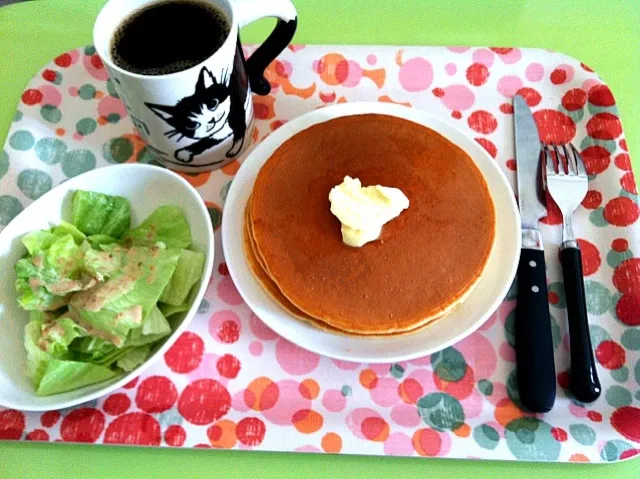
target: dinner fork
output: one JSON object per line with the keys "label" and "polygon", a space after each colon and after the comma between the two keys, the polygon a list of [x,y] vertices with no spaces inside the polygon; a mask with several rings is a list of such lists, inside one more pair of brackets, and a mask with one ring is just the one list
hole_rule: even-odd
{"label": "dinner fork", "polygon": [[572,215],[585,197],[588,190],[588,178],[581,155],[573,145],[543,145],[543,151],[546,167],[546,188],[562,212],[563,222],[563,241],[560,253],[563,275],[569,326],[571,366],[570,375],[570,390],[577,401],[589,403],[594,401],[600,396],[601,387],[597,373],[589,330],[583,275],[581,251],[574,235],[572,224]]}

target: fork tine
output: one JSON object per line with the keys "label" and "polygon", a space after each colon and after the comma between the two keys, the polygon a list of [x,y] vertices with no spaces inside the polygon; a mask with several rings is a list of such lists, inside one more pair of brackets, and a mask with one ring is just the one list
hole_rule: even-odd
{"label": "fork tine", "polygon": [[578,175],[577,168],[576,160],[572,150],[570,154],[570,148],[567,148],[566,144],[561,146],[567,163],[568,176],[574,176]]}
{"label": "fork tine", "polygon": [[549,146],[545,144],[543,147],[544,158],[546,170],[545,181],[545,190],[546,188],[546,176],[554,175],[556,174],[556,170],[554,162]]}
{"label": "fork tine", "polygon": [[558,166],[558,175],[560,176],[564,176],[565,174],[565,167],[564,162],[562,159],[558,145],[554,144],[552,145],[553,147],[556,155],[556,159]]}
{"label": "fork tine", "polygon": [[583,177],[587,177],[587,175],[583,160],[582,159],[580,152],[577,150],[573,144],[570,144],[571,148],[575,157],[577,166],[578,176]]}

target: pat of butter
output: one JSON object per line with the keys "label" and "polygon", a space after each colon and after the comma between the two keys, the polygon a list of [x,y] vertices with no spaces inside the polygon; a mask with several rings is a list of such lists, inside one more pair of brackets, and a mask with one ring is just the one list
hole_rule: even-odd
{"label": "pat of butter", "polygon": [[360,247],[369,242],[377,239],[380,235],[383,225],[399,215],[405,209],[409,208],[409,201],[402,191],[396,188],[385,187],[379,185],[363,187],[359,179],[346,176],[342,183],[332,188],[329,194],[329,200],[331,204],[330,211],[340,220],[343,242],[349,246]]}

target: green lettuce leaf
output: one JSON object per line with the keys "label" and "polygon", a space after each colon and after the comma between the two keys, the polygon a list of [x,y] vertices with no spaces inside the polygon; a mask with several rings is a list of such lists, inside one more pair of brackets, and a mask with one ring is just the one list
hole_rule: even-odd
{"label": "green lettuce leaf", "polygon": [[165,317],[169,317],[175,314],[186,311],[190,308],[190,304],[186,303],[179,305],[173,305],[162,303],[157,303],[160,310]]}
{"label": "green lettuce leaf", "polygon": [[178,306],[184,304],[192,287],[201,277],[205,259],[205,254],[199,252],[195,252],[188,250],[182,250],[176,269],[169,283],[164,290],[159,300],[167,304]]}
{"label": "green lettuce leaf", "polygon": [[158,308],[154,306],[144,320],[142,325],[137,328],[131,330],[129,338],[126,342],[126,346],[138,346],[153,343],[169,335],[172,331],[168,322],[164,316]]}
{"label": "green lettuce leaf", "polygon": [[117,243],[118,241],[117,239],[105,234],[98,234],[92,235],[87,237],[87,240],[93,248],[97,248],[103,245],[107,245]]}
{"label": "green lettuce leaf", "polygon": [[71,342],[78,338],[86,336],[87,334],[86,330],[76,323],[70,317],[62,317],[44,322],[41,328],[40,337],[37,344],[43,350],[59,358],[68,356],[68,349]]}
{"label": "green lettuce leaf", "polygon": [[127,199],[119,196],[112,196],[99,193],[77,190],[74,194],[72,203],[73,215],[73,225],[86,235],[107,235],[116,238],[121,238],[126,231],[130,228],[130,207]]}
{"label": "green lettuce leaf", "polygon": [[30,255],[35,255],[49,248],[56,238],[50,230],[41,230],[39,231],[34,231],[23,236],[21,241]]}
{"label": "green lettuce leaf", "polygon": [[101,281],[117,275],[121,271],[124,259],[125,250],[121,248],[111,248],[105,251],[93,249],[87,250],[84,256],[84,269],[89,275],[96,278]]}
{"label": "green lettuce leaf", "polygon": [[185,217],[178,207],[169,205],[159,207],[136,228],[129,232],[124,239],[130,239],[135,245],[151,245],[161,242],[165,244],[170,248],[188,248],[192,241],[190,229]]}
{"label": "green lettuce leaf", "polygon": [[82,268],[84,252],[82,247],[76,244],[73,235],[67,234],[56,239],[45,252],[45,263],[44,267],[54,268],[60,277],[69,278],[76,278]]}
{"label": "green lettuce leaf", "polygon": [[147,358],[149,354],[151,349],[151,345],[143,345],[131,349],[127,353],[117,360],[117,367],[118,367],[126,372],[130,372],[131,371],[143,363]]}
{"label": "green lettuce leaf", "polygon": [[18,278],[16,281],[16,289],[18,293],[18,302],[21,307],[28,311],[53,311],[58,309],[67,304],[68,298],[56,295],[50,292],[43,286],[36,284],[38,283],[30,284],[30,280],[26,278]]}
{"label": "green lettuce leaf", "polygon": [[40,396],[46,396],[60,393],[72,390],[111,379],[121,374],[119,370],[113,370],[107,367],[90,363],[71,361],[53,359],[48,362],[44,369],[44,373],[36,389],[36,394]]}
{"label": "green lettuce leaf", "polygon": [[65,236],[70,234],[74,240],[77,245],[81,245],[87,236],[72,224],[62,221],[61,224],[51,229],[52,234],[56,237],[60,237]]}

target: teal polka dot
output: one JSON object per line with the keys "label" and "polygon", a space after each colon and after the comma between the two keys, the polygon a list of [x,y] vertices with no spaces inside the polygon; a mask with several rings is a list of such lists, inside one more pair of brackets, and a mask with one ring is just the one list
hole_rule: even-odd
{"label": "teal polka dot", "polygon": [[627,389],[619,385],[615,385],[606,390],[605,396],[608,404],[613,407],[617,408],[630,405],[632,401],[632,396],[631,392]]}
{"label": "teal polka dot", "polygon": [[601,315],[609,311],[614,307],[615,297],[605,286],[598,282],[591,280],[589,280],[584,282],[587,304],[587,309],[589,314],[597,315]]}
{"label": "teal polka dot", "polygon": [[85,55],[90,56],[94,55],[96,52],[96,50],[94,46],[92,45],[90,45],[85,47],[84,52]]}
{"label": "teal polka dot", "polygon": [[558,299],[556,303],[550,303],[551,306],[557,308],[561,309],[566,307],[566,303],[564,291],[564,284],[561,282],[553,282],[548,285],[548,289],[549,293],[554,293]]}
{"label": "teal polka dot", "polygon": [[629,374],[629,370],[627,367],[623,366],[619,368],[614,370],[610,370],[611,377],[618,382],[622,383],[627,381]]}
{"label": "teal polka dot", "polygon": [[232,180],[231,180],[224,185],[223,186],[220,193],[222,201],[225,202],[230,188],[232,183]]}
{"label": "teal polka dot", "polygon": [[150,149],[145,146],[138,154],[136,160],[138,163],[149,164],[157,166],[162,166],[156,160],[155,156],[153,154]]}
{"label": "teal polka dot", "polygon": [[557,320],[555,318],[551,313],[550,315],[551,323],[552,337],[552,341],[554,349],[557,349],[560,344],[562,339],[561,334],[561,330]]}
{"label": "teal polka dot", "polygon": [[509,301],[514,300],[517,298],[517,277],[512,283],[508,292],[505,298],[505,301]]}
{"label": "teal polka dot", "polygon": [[597,347],[601,342],[612,339],[610,335],[604,328],[595,324],[590,324],[589,326],[591,339],[594,347]]}
{"label": "teal polka dot", "polygon": [[493,385],[490,380],[483,379],[479,381],[477,385],[480,392],[486,396],[491,396],[493,392]]}
{"label": "teal polka dot", "polygon": [[351,395],[352,394],[352,390],[350,386],[346,385],[345,385],[341,388],[341,392],[344,397],[347,397]]}
{"label": "teal polka dot", "polygon": [[62,118],[62,114],[60,110],[56,106],[50,105],[43,105],[40,110],[41,115],[47,122],[55,124],[60,122]]}
{"label": "teal polka dot", "polygon": [[91,170],[96,167],[96,159],[94,154],[88,150],[70,150],[65,153],[62,162],[62,172],[68,177],[73,177]]}
{"label": "teal polka dot", "polygon": [[130,158],[134,151],[134,147],[132,143],[129,139],[121,137],[113,138],[103,145],[102,153],[105,159],[111,163],[124,163]]}
{"label": "teal polka dot", "polygon": [[20,121],[23,117],[23,113],[21,111],[17,110],[14,114],[14,116],[13,121],[16,122]]}
{"label": "teal polka dot", "polygon": [[112,113],[108,115],[107,115],[106,119],[108,123],[113,124],[117,123],[121,118],[120,114],[116,113]]}
{"label": "teal polka dot", "polygon": [[580,145],[580,150],[583,150],[591,146],[600,146],[608,150],[610,154],[613,154],[618,146],[614,140],[602,140],[588,136],[585,136]]}
{"label": "teal polka dot", "polygon": [[621,454],[629,450],[633,450],[634,446],[629,443],[625,441],[619,440],[611,440],[606,443],[602,449],[600,455],[603,460],[611,462],[619,460]]}
{"label": "teal polka dot", "polygon": [[390,368],[390,373],[394,378],[399,379],[403,377],[404,373],[404,368],[399,364],[393,364]]}
{"label": "teal polka dot", "polygon": [[618,252],[614,250],[610,250],[607,254],[606,259],[607,263],[610,267],[614,269],[621,263],[629,258],[633,257],[632,251],[626,250],[622,252]]}
{"label": "teal polka dot", "polygon": [[517,369],[512,370],[507,379],[507,384],[506,382],[507,389],[507,393],[510,400],[517,406],[522,409],[523,409],[519,394],[519,390],[517,380]]}
{"label": "teal polka dot", "polygon": [[479,446],[485,449],[492,450],[496,448],[499,442],[500,438],[498,432],[492,427],[483,423],[482,425],[476,427],[473,431],[473,439],[477,442]]}
{"label": "teal polka dot", "polygon": [[8,195],[0,196],[0,225],[6,225],[16,216],[22,211],[23,207],[20,201],[16,198],[12,196]]}
{"label": "teal polka dot", "polygon": [[505,435],[507,443],[509,449],[516,458],[520,460],[535,461],[554,461],[559,459],[561,444],[552,437],[550,425],[534,417],[523,417],[512,421],[506,426]]}
{"label": "teal polka dot", "polygon": [[29,131],[25,130],[19,130],[12,134],[9,140],[9,145],[14,149],[20,151],[26,151],[33,147],[35,140],[33,135]]}
{"label": "teal polka dot", "polygon": [[97,122],[91,118],[84,118],[79,120],[76,125],[76,129],[78,133],[84,136],[88,135],[92,133],[96,130],[97,126]]}
{"label": "teal polka dot", "polygon": [[115,88],[114,83],[110,77],[107,81],[107,90],[110,96],[117,98],[119,98],[119,96]]}
{"label": "teal polka dot", "polygon": [[622,334],[621,341],[622,345],[627,349],[637,351],[635,350],[640,350],[640,329],[635,328],[633,329],[629,328]]}
{"label": "teal polka dot", "polygon": [[634,373],[635,379],[638,384],[640,384],[640,358],[636,363],[634,369]]}
{"label": "teal polka dot", "polygon": [[198,314],[204,314],[208,312],[210,307],[209,303],[206,299],[202,299],[197,311]]}
{"label": "teal polka dot", "polygon": [[35,151],[38,158],[44,163],[50,165],[57,164],[62,160],[67,149],[67,145],[62,140],[55,138],[43,138],[38,141],[35,146]]}
{"label": "teal polka dot", "polygon": [[515,347],[515,325],[516,309],[513,309],[508,315],[505,321],[504,331],[506,340],[510,346]]}
{"label": "teal polka dot", "polygon": [[608,226],[608,221],[604,217],[603,213],[605,209],[601,207],[593,210],[589,215],[589,219],[592,224],[598,227],[603,227]]}
{"label": "teal polka dot", "polygon": [[431,393],[419,399],[417,403],[418,413],[424,422],[432,428],[438,431],[454,430],[463,425],[465,418],[465,413],[459,401],[452,396],[446,393]]}
{"label": "teal polka dot", "polygon": [[452,347],[448,347],[442,351],[431,354],[431,362],[434,372],[443,380],[451,382],[456,382],[461,380],[465,375],[467,368],[466,362],[462,354]]}
{"label": "teal polka dot", "polygon": [[595,442],[596,438],[596,434],[594,430],[590,427],[586,425],[582,424],[573,424],[569,426],[569,431],[571,435],[579,444],[587,446],[591,445]]}
{"label": "teal polka dot", "polygon": [[92,100],[95,96],[96,92],[96,88],[93,85],[89,84],[83,84],[78,90],[78,95],[81,99],[86,100]]}
{"label": "teal polka dot", "polygon": [[9,168],[9,157],[8,153],[4,150],[3,149],[0,153],[0,178],[2,178],[7,172]]}
{"label": "teal polka dot", "polygon": [[218,208],[214,207],[208,207],[208,212],[214,229],[216,229],[220,226],[222,218],[222,213]]}
{"label": "teal polka dot", "polygon": [[636,400],[640,401],[640,390],[638,390],[637,392],[636,390],[635,396]]}
{"label": "teal polka dot", "polygon": [[38,198],[51,189],[52,185],[52,178],[46,173],[36,169],[27,169],[19,173],[17,180],[17,184],[19,188],[25,196],[33,200]]}

